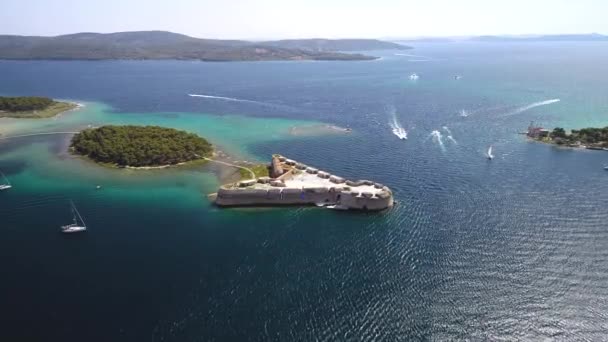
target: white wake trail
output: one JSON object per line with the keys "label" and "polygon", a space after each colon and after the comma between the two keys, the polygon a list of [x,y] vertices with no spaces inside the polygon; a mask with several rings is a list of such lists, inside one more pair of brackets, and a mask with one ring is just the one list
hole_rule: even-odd
{"label": "white wake trail", "polygon": [[440,148],[444,151],[445,151],[445,147],[442,140],[442,136],[441,132],[437,130],[433,130],[430,135],[431,136],[433,141],[439,144]]}
{"label": "white wake trail", "polygon": [[562,101],[559,99],[551,99],[549,100],[548,100],[537,102],[518,108],[512,112],[506,115],[513,115],[521,113],[540,106],[544,106]]}
{"label": "white wake trail", "polygon": [[201,94],[188,94],[188,96],[193,97],[197,97],[211,99],[221,100],[235,102],[243,102],[260,104],[265,105],[269,105],[265,103],[257,101],[242,99],[235,98],[229,97],[217,96]]}
{"label": "white wake trail", "polygon": [[406,140],[407,138],[407,132],[397,120],[396,116],[396,112],[395,107],[391,106],[387,108],[390,114],[391,118],[389,122],[389,124],[392,129],[393,134],[402,140]]}
{"label": "white wake trail", "polygon": [[448,135],[447,134],[447,139],[453,143],[457,145],[458,144],[456,140],[453,137],[453,135],[451,131],[447,126],[443,126],[442,129],[446,131]]}

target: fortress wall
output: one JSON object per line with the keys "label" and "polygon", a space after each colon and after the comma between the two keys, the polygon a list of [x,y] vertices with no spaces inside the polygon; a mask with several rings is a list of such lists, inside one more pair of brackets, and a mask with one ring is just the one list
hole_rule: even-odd
{"label": "fortress wall", "polygon": [[393,206],[393,198],[391,193],[385,192],[380,193],[379,196],[369,197],[361,196],[356,192],[345,192],[341,194],[340,203],[341,205],[350,209],[369,210],[382,210]]}
{"label": "fortress wall", "polygon": [[384,191],[376,196],[364,196],[356,191],[353,192],[336,190],[332,190],[325,188],[309,188],[305,189],[289,188],[274,188],[270,189],[220,189],[217,194],[216,204],[220,206],[249,206],[311,204],[321,203],[332,204],[338,204],[349,209],[368,210],[382,210],[392,206],[393,202],[392,194],[388,191]]}
{"label": "fortress wall", "polygon": [[[276,154],[273,158],[273,166],[278,169],[283,164],[287,166],[287,170],[274,179],[266,178],[259,179],[258,183],[275,185],[271,188],[220,188],[215,201],[218,206],[250,206],[312,204],[322,203],[327,204],[335,204],[347,209],[364,210],[382,210],[393,206],[394,202],[391,190],[384,185],[367,180],[352,181],[305,165]],[[303,189],[286,187],[282,180],[291,177],[294,169],[300,170],[324,179],[329,179],[337,187],[312,187]],[[375,194],[369,192],[363,192],[356,187],[363,185],[372,186],[376,189],[383,189]]]}

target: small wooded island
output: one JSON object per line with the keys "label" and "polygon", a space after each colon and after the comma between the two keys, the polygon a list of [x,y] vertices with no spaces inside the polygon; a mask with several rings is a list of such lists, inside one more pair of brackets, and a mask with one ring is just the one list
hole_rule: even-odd
{"label": "small wooded island", "polygon": [[175,129],[156,126],[136,126],[130,125],[122,126],[109,125],[91,129],[86,129],[75,135],[72,139],[70,147],[73,153],[85,156],[99,163],[120,167],[159,167],[179,164],[196,160],[202,160],[212,154],[214,148],[207,140],[195,134]]}
{"label": "small wooded island", "polygon": [[52,117],[60,113],[76,108],[78,105],[74,103],[56,101],[47,97],[0,97],[0,117],[21,118],[45,118]]}
{"label": "small wooded island", "polygon": [[549,133],[547,130],[539,130],[539,134],[532,134],[529,130],[528,135],[536,140],[563,146],[601,150],[608,150],[608,126],[603,128],[585,128],[578,130],[572,130],[568,134],[564,128],[558,127]]}

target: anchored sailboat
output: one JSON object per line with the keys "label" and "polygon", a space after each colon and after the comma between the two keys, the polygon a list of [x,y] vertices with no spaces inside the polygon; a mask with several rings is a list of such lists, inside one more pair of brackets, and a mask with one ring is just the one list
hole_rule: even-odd
{"label": "anchored sailboat", "polygon": [[[80,214],[72,201],[70,201],[73,217],[73,223],[68,225],[61,226],[61,229],[63,233],[72,233],[81,232],[87,230],[86,225]],[[78,219],[80,219],[80,224],[78,220]]]}
{"label": "anchored sailboat", "polygon": [[12,188],[12,184],[11,186],[10,181],[6,177],[0,170],[0,176],[1,174],[5,182],[4,184],[0,184],[0,191],[2,190],[6,190]]}
{"label": "anchored sailboat", "polygon": [[487,152],[487,157],[490,161],[491,160],[495,157],[494,156],[492,153],[492,146],[490,146]]}

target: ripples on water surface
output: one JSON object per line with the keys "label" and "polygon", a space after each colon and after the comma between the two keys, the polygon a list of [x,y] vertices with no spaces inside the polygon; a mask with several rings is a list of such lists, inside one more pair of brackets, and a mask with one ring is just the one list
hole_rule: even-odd
{"label": "ripples on water surface", "polygon": [[[603,340],[606,334],[608,257],[606,161],[607,153],[563,150],[526,141],[517,134],[533,119],[547,126],[580,127],[607,123],[608,101],[605,97],[608,49],[595,43],[566,45],[434,45],[417,47],[429,61],[417,64],[387,51],[381,61],[358,63],[49,62],[0,62],[0,94],[38,94],[105,103],[114,109],[90,104],[83,112],[64,119],[78,128],[88,122],[155,123],[211,134],[217,142],[261,161],[275,151],[346,177],[374,179],[392,187],[399,205],[383,214],[354,214],[309,208],[220,210],[209,205],[204,196],[215,189],[218,181],[205,169],[154,171],[135,176],[97,168],[63,153],[68,138],[56,135],[0,142],[0,166],[16,187],[0,195],[1,232],[0,253],[5,276],[0,284],[2,296],[3,340],[192,341],[196,340],[355,341],[442,340]],[[54,228],[70,219],[67,199],[73,197],[91,229],[83,236],[65,237]],[[354,128],[350,135],[290,136],[286,132],[309,122]],[[396,119],[409,133],[405,142],[391,134],[392,108]],[[442,133],[444,150],[429,136],[434,129]],[[489,163],[483,155],[492,144],[496,158]],[[62,126],[60,121],[44,124],[35,131]],[[407,78],[414,71],[421,76],[415,83]],[[242,116],[257,117],[260,121],[243,122]],[[470,114],[465,119],[458,114],[464,109]]]}

